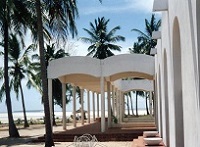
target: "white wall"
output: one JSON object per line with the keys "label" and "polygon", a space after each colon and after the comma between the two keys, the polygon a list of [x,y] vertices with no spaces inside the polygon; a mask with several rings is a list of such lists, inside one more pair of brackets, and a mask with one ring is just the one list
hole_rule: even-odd
{"label": "white wall", "polygon": [[[199,90],[198,86],[199,82],[197,66],[197,47],[197,42],[196,25],[196,14],[194,14],[196,6],[194,5],[196,4],[194,0],[182,1],[184,0],[168,0],[168,11],[162,12],[161,44],[161,48],[157,47],[158,51],[157,56],[158,62],[157,66],[160,66],[161,73],[160,76],[161,82],[158,93],[161,97],[162,100],[167,98],[166,93],[168,96],[168,102],[169,104],[168,109],[165,109],[165,102],[167,101],[162,101],[162,114],[158,117],[162,117],[162,124],[159,125],[159,127],[164,127],[158,129],[163,131],[163,138],[165,142],[168,146],[173,147],[178,147],[176,143],[178,137],[177,137],[175,132],[177,125],[176,127],[175,117],[177,113],[175,108],[175,98],[174,96],[178,89],[180,91],[180,95],[182,95],[183,103],[183,110],[184,140],[179,140],[179,142],[184,142],[183,146],[188,147],[190,146],[195,147],[200,147],[199,140],[200,133],[199,128],[200,128],[199,117],[199,102],[198,104],[199,96]],[[177,40],[175,39],[173,33],[174,29],[174,22],[176,18],[178,21],[180,32],[180,53],[178,54],[174,52],[174,45],[177,46],[175,41],[173,46],[173,39]],[[180,68],[181,72],[180,76],[182,81],[182,85],[174,84],[174,73],[174,69],[173,65],[177,65],[172,62],[176,62],[176,58],[181,58],[181,67],[174,67],[176,68]],[[167,130],[166,126],[169,126],[169,141],[167,141]],[[166,110],[169,110],[169,120],[166,120],[167,116]],[[163,75],[167,75],[167,85],[165,76]],[[166,74],[164,69],[168,69]],[[166,56],[163,54],[166,50]],[[165,124],[169,121],[169,125]],[[178,104],[176,107],[179,107]]]}

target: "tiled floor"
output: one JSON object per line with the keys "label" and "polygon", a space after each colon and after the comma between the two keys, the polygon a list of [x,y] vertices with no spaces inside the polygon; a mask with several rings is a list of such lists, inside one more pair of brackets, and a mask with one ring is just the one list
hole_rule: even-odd
{"label": "tiled floor", "polygon": [[[143,131],[150,130],[156,130],[155,125],[149,124],[145,124],[147,123],[142,124],[132,125],[133,126],[128,125],[128,127],[115,127],[107,128],[107,125],[105,130],[106,131],[102,133],[101,130],[101,123],[99,122],[93,122],[95,123],[85,124],[85,125],[74,128],[64,131],[54,132],[54,139],[58,141],[73,141],[75,135],[76,136],[80,136],[86,133],[88,133],[96,136],[96,138],[100,141],[131,141],[135,138],[142,135],[143,133]],[[44,139],[44,137],[42,138],[40,137],[39,139]],[[125,124],[124,126],[126,126]]]}

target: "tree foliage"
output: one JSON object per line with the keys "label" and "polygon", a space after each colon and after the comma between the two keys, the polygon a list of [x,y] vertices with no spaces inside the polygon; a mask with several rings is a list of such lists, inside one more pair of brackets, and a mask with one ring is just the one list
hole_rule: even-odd
{"label": "tree foliage", "polygon": [[87,56],[93,56],[94,58],[103,59],[114,55],[114,53],[110,50],[117,51],[121,51],[121,46],[112,43],[115,43],[119,41],[125,41],[125,37],[118,35],[115,36],[116,31],[119,30],[120,30],[120,26],[117,26],[112,29],[109,32],[107,28],[107,27],[109,20],[110,22],[109,18],[107,21],[104,17],[101,18],[95,19],[94,24],[91,21],[90,24],[90,29],[88,29],[84,28],[84,31],[86,31],[90,38],[84,37],[81,38],[83,41],[91,44],[88,49],[89,54],[88,52]]}
{"label": "tree foliage", "polygon": [[142,30],[136,29],[132,29],[132,31],[134,31],[138,33],[140,35],[137,38],[137,42],[134,42],[133,48],[129,48],[130,53],[134,53],[145,54],[150,55],[151,48],[153,48],[157,45],[157,41],[156,39],[152,39],[152,35],[153,31],[158,31],[160,26],[161,26],[161,20],[156,21],[155,14],[152,14],[151,19],[149,22],[146,18],[145,21],[145,32],[140,31]]}

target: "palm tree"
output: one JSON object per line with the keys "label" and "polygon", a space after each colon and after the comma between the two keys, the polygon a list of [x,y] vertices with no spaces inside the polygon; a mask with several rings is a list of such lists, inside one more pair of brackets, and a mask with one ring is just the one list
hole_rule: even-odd
{"label": "palm tree", "polygon": [[45,131],[46,129],[45,146],[47,147],[54,146],[51,124],[50,119],[50,114],[48,97],[47,80],[47,74],[45,60],[44,43],[43,32],[43,28],[42,13],[41,6],[44,5],[46,9],[45,10],[47,11],[47,15],[49,16],[50,23],[49,25],[51,29],[52,33],[58,33],[57,35],[59,36],[59,31],[65,38],[67,33],[68,35],[68,29],[69,29],[73,37],[77,32],[74,20],[77,15],[78,15],[78,11],[76,5],[76,0],[70,1],[59,1],[55,0],[43,1],[45,3],[43,4],[42,5],[40,0],[36,0],[37,23],[37,31],[39,46],[40,59],[41,67],[42,87],[43,91],[44,108],[45,114]]}
{"label": "palm tree", "polygon": [[[33,75],[32,68],[29,68],[29,65],[31,65],[31,62],[28,56],[30,51],[33,49],[32,45],[31,45],[26,49],[22,51],[23,45],[19,43],[19,42],[16,35],[12,34],[11,33],[9,40],[9,61],[11,61],[8,68],[10,70],[8,71],[11,78],[10,83],[10,91],[12,88],[15,92],[18,100],[19,95],[19,91],[20,91],[22,102],[22,108],[24,116],[24,128],[29,127],[28,121],[27,121],[25,105],[24,96],[22,85],[22,80],[28,76],[29,77],[31,77],[27,75]],[[0,90],[0,99],[2,99],[5,94],[5,84],[4,82]],[[1,73],[3,73],[3,68],[1,68]],[[3,76],[1,76],[0,80],[4,79],[3,78]]]}
{"label": "palm tree", "polygon": [[148,99],[149,97],[148,92],[145,92],[146,97],[145,95],[146,106],[146,110],[148,116],[150,114],[148,108]]}
{"label": "palm tree", "polygon": [[153,48],[157,45],[157,41],[156,39],[152,39],[152,32],[154,31],[158,31],[158,30],[161,25],[161,19],[160,19],[157,21],[156,22],[155,14],[152,14],[151,20],[149,22],[146,18],[145,21],[145,32],[143,32],[140,30],[136,29],[132,29],[132,31],[134,31],[140,34],[139,35],[138,38],[137,36],[138,42],[134,43],[134,45],[132,49],[129,49],[131,53],[132,50],[135,54],[136,52],[137,54],[139,47],[140,49],[139,53],[141,53],[145,54],[150,55],[151,48]]}
{"label": "palm tree", "polygon": [[11,34],[9,41],[9,60],[10,60],[12,64],[9,67],[9,72],[12,78],[10,82],[10,84],[13,88],[16,94],[16,95],[18,99],[19,94],[19,90],[20,92],[22,101],[22,105],[24,117],[24,127],[29,127],[28,121],[27,121],[25,105],[24,96],[22,85],[22,80],[29,74],[33,74],[31,70],[30,68],[29,70],[29,65],[31,61],[30,62],[29,55],[30,51],[32,51],[32,46],[30,46],[22,52],[22,49],[23,47],[19,42],[16,35]]}
{"label": "palm tree", "polygon": [[[156,21],[155,15],[153,13],[150,22],[146,19],[145,20],[145,27],[146,25],[145,32],[147,33],[145,33],[140,30],[136,29],[132,29],[132,31],[134,31],[140,34],[137,38],[138,39],[137,42],[134,42],[133,47],[134,48],[129,48],[130,53],[143,54],[151,55],[150,54],[151,48],[154,48],[157,44],[157,40],[153,39],[152,38],[152,33],[153,31],[157,31],[161,25],[161,20]],[[136,116],[138,116],[137,104],[138,94],[141,94],[141,96],[144,96],[144,92],[136,92]]]}
{"label": "palm tree", "polygon": [[[51,60],[58,59],[66,56],[70,56],[69,55],[67,52],[66,54],[64,49],[60,49],[56,51],[55,43],[51,43],[53,44],[47,44],[45,50],[45,57],[46,69],[48,65]],[[57,79],[53,79],[52,84],[52,88],[53,88],[52,92],[53,96],[53,100],[58,100],[60,103],[60,101],[62,98],[62,86],[59,80]],[[38,90],[39,88],[39,91],[42,95],[41,91],[42,93],[41,86],[41,81],[40,83],[41,75],[41,71],[37,71],[37,76],[39,76],[40,78],[38,78],[34,81],[29,81],[31,82],[30,84],[37,88]],[[54,114],[54,102],[52,103],[53,105],[53,125],[56,125]],[[38,59],[41,57],[37,54],[32,55],[33,59]],[[69,102],[69,100],[66,100],[66,102]],[[33,85],[37,85],[35,86]]]}
{"label": "palm tree", "polygon": [[131,107],[132,115],[135,115],[134,112],[133,106],[132,97],[131,91],[127,93],[127,100],[128,102],[130,98],[130,103]]}
{"label": "palm tree", "polygon": [[128,93],[124,94],[126,95],[127,102],[126,102],[128,114],[126,115],[130,116],[130,108],[129,103],[130,105]]}
{"label": "palm tree", "polygon": [[133,105],[132,93],[130,92],[129,98],[130,96],[130,101],[132,113],[133,117],[135,115]]}
{"label": "palm tree", "polygon": [[139,116],[138,113],[138,96],[142,96],[143,97],[144,96],[144,92],[142,91],[136,91],[136,116],[138,117]]}
{"label": "palm tree", "polygon": [[94,58],[103,59],[114,55],[115,54],[111,52],[111,50],[116,51],[121,51],[121,47],[111,43],[115,43],[118,41],[125,41],[125,37],[118,35],[114,36],[117,30],[120,30],[120,26],[117,26],[112,29],[108,33],[107,26],[109,19],[107,20],[103,17],[101,18],[95,19],[95,20],[94,24],[90,22],[90,30],[84,28],[84,32],[85,31],[89,34],[90,38],[84,37],[80,38],[85,42],[87,42],[91,43],[91,44],[88,49],[89,53],[88,52],[87,56],[93,55]]}
{"label": "palm tree", "polygon": [[21,1],[15,0],[1,0],[0,3],[0,26],[1,34],[3,35],[4,53],[4,75],[6,98],[6,102],[8,114],[9,128],[9,136],[12,137],[19,137],[19,133],[14,123],[12,112],[11,98],[10,95],[9,79],[8,72],[8,49],[9,49],[8,45],[9,32],[11,29],[15,31],[21,37],[23,37],[23,34],[25,31],[31,18],[32,18],[32,14],[30,13],[29,12],[25,0],[19,0]]}

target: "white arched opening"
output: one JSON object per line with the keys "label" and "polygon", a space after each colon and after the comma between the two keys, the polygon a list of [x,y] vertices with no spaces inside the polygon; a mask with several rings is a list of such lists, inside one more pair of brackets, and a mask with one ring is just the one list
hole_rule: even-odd
{"label": "white arched opening", "polygon": [[173,62],[174,80],[174,99],[175,105],[174,103],[175,109],[175,128],[176,146],[179,146],[184,147],[184,139],[183,114],[183,109],[182,90],[182,73],[181,52],[180,37],[180,33],[178,20],[176,17],[174,21],[173,32]]}

